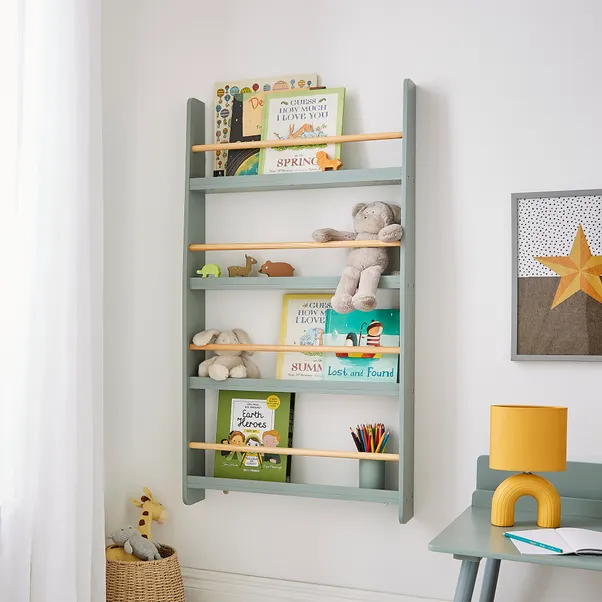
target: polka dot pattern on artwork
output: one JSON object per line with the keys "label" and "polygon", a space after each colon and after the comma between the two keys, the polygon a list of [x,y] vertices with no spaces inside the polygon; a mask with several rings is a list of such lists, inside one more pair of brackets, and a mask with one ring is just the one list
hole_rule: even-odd
{"label": "polka dot pattern on artwork", "polygon": [[558,276],[554,272],[536,260],[534,256],[565,256],[569,254],[580,223],[583,227],[592,255],[602,255],[602,196],[575,196],[571,197],[533,198],[518,199],[518,277]]}

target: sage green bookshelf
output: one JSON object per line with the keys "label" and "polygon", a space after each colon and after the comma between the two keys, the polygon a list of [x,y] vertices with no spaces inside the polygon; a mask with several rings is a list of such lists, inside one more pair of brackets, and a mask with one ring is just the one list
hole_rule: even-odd
{"label": "sage green bookshelf", "polygon": [[[206,152],[193,152],[191,147],[205,142],[205,104],[196,99],[188,99],[187,110],[185,206],[183,269],[183,498],[185,504],[193,504],[205,499],[205,490],[234,491],[381,503],[399,505],[399,522],[405,523],[413,517],[414,459],[415,214],[416,89],[411,80],[405,79],[403,89],[403,136],[401,142],[401,167],[361,169],[343,169],[339,171],[232,177],[205,177]],[[214,194],[238,193],[243,204],[246,192],[294,190],[384,185],[398,186],[402,211],[403,236],[399,249],[400,276],[382,276],[379,287],[399,290],[400,310],[400,354],[398,383],[344,383],[332,381],[296,381],[269,379],[230,379],[220,382],[197,376],[198,364],[205,359],[206,351],[188,348],[193,336],[206,328],[205,313],[208,290],[241,291],[266,290],[334,292],[340,275],[323,277],[253,278],[198,278],[195,271],[205,265],[205,250],[191,252],[189,245],[206,245],[206,207]],[[217,478],[206,475],[206,449],[189,449],[190,442],[206,442],[205,406],[206,391],[237,390],[303,392],[323,395],[326,403],[329,395],[345,395],[386,396],[399,405],[399,489],[375,490],[352,487],[294,483],[283,483]]]}

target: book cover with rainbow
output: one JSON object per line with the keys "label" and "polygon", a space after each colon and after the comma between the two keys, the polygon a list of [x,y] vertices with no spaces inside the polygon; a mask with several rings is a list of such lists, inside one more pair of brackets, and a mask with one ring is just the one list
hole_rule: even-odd
{"label": "book cover with rainbow", "polygon": [[356,310],[347,314],[339,314],[330,308],[326,313],[326,317],[323,340],[325,346],[344,346],[350,349],[345,353],[324,353],[322,376],[324,380],[374,382],[397,382],[399,355],[378,353],[378,347],[398,347],[400,342],[400,313],[398,309],[380,309],[364,312]]}

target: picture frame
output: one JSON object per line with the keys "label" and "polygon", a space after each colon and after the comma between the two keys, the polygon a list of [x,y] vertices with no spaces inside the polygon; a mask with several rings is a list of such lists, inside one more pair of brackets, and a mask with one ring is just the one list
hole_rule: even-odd
{"label": "picture frame", "polygon": [[511,361],[602,361],[602,231],[602,189],[512,193],[512,314]]}

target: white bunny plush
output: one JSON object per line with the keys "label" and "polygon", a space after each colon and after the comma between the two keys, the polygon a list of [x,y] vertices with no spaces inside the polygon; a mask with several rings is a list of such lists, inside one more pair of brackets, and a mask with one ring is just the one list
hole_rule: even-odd
{"label": "white bunny plush", "polygon": [[[199,366],[198,373],[199,377],[208,377],[219,381],[229,378],[259,378],[259,370],[256,364],[247,358],[253,352],[239,351],[215,351],[216,355],[202,362]],[[250,338],[247,333],[240,328],[222,332],[216,329],[212,329],[195,334],[192,340],[193,345],[201,346],[212,344],[251,344]]]}

